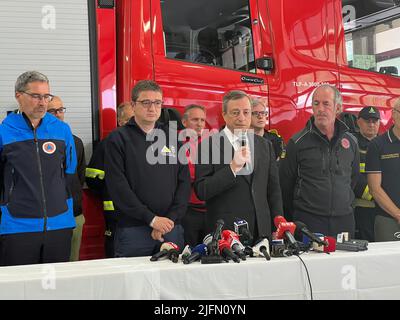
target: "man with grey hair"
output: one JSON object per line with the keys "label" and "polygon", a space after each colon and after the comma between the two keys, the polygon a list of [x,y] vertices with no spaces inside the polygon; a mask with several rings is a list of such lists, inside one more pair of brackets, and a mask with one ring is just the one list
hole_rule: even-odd
{"label": "man with grey hair", "polygon": [[2,242],[1,263],[6,266],[41,263],[64,262],[69,261],[72,230],[75,226],[73,211],[73,201],[67,183],[74,175],[76,168],[76,155],[74,141],[69,126],[46,112],[49,103],[53,97],[50,93],[49,82],[46,76],[36,71],[28,71],[18,77],[15,87],[15,97],[18,102],[20,113],[12,113],[3,122],[0,127],[0,147],[1,159],[0,168],[2,180],[2,195],[0,233]]}
{"label": "man with grey hair", "polygon": [[266,131],[265,127],[267,123],[268,115],[268,108],[265,104],[261,99],[253,98],[252,101],[252,110],[251,127],[254,131],[254,133],[265,138],[266,140],[270,141],[273,147],[275,155],[277,161],[284,157],[284,143],[282,138],[275,129],[270,130]]}
{"label": "man with grey hair", "polygon": [[315,90],[312,96],[312,105],[313,115],[307,123],[305,128],[290,139],[287,146],[285,158],[280,163],[280,177],[286,215],[288,219],[298,220],[306,224],[311,232],[316,232],[335,237],[342,232],[349,232],[353,237],[355,226],[352,204],[354,197],[353,189],[359,174],[359,154],[358,147],[355,137],[348,132],[348,127],[335,117],[341,112],[342,99],[340,93],[333,85],[322,85]]}
{"label": "man with grey hair", "polygon": [[234,230],[235,221],[244,219],[248,224],[249,230],[256,241],[260,237],[268,237],[271,241],[271,218],[283,214],[278,172],[277,166],[271,144],[261,137],[253,134],[248,130],[251,122],[251,98],[243,91],[230,91],[224,95],[222,115],[226,124],[225,128],[217,134],[203,140],[199,148],[201,154],[198,158],[199,162],[196,166],[196,173],[195,190],[199,199],[206,201],[207,215],[207,232],[214,230],[215,222],[220,219],[224,220],[226,229]]}

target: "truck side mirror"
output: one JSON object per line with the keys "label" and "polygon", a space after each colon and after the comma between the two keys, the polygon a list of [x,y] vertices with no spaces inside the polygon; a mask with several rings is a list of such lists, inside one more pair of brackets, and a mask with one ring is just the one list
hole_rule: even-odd
{"label": "truck side mirror", "polygon": [[398,75],[398,70],[396,66],[383,66],[385,67],[381,67],[380,66],[379,73],[395,75]]}
{"label": "truck side mirror", "polygon": [[270,57],[264,57],[256,60],[256,66],[259,70],[260,69],[267,71],[272,71],[274,66],[273,65],[273,59]]}

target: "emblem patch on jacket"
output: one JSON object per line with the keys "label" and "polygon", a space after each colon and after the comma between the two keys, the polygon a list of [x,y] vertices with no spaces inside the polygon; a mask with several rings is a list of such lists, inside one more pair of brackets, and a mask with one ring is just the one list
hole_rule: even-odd
{"label": "emblem patch on jacket", "polygon": [[164,146],[161,151],[161,154],[165,156],[168,156],[175,157],[175,148],[176,147],[172,146],[169,148],[166,146]]}
{"label": "emblem patch on jacket", "polygon": [[350,147],[350,143],[348,139],[347,138],[343,138],[341,141],[341,144],[344,149],[348,149]]}
{"label": "emblem patch on jacket", "polygon": [[43,151],[47,154],[53,154],[56,150],[56,145],[52,142],[45,142],[42,147]]}

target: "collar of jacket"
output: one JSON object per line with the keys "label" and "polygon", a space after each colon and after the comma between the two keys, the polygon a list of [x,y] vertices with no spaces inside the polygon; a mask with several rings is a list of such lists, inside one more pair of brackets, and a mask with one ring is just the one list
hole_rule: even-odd
{"label": "collar of jacket", "polygon": [[[4,120],[2,124],[19,130],[32,130],[34,129],[30,121],[27,116],[23,113],[10,113]],[[46,113],[44,117],[41,120],[37,128],[41,127],[45,127],[55,122],[60,121],[54,116],[48,113]]]}
{"label": "collar of jacket", "polygon": [[[344,133],[349,132],[349,128],[348,127],[344,122],[339,119],[335,119],[335,130],[333,138],[336,137],[341,137]],[[306,125],[307,128],[309,132],[312,132],[318,135],[322,138],[326,139],[326,136],[323,135],[314,124],[314,120],[315,120],[314,116],[311,116]]]}
{"label": "collar of jacket", "polygon": [[[135,119],[133,116],[128,122],[126,125],[126,126],[130,127],[146,136],[148,134],[142,130],[135,120]],[[153,129],[165,129],[165,126],[161,123],[158,121],[157,120]]]}

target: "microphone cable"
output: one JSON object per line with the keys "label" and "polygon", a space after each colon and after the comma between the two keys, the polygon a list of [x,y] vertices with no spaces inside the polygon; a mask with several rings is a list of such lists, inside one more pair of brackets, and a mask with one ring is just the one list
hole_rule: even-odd
{"label": "microphone cable", "polygon": [[310,295],[312,301],[313,299],[313,293],[312,286],[309,274],[308,269],[302,258],[301,259],[300,254],[295,254],[295,256],[297,256],[299,258],[303,265],[306,271],[306,273],[310,289]]}

